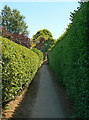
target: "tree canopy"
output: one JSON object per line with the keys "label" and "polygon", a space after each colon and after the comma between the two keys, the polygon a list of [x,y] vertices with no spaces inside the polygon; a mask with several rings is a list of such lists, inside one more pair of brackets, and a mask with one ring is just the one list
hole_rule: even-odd
{"label": "tree canopy", "polygon": [[6,5],[5,5],[3,10],[1,12],[2,23],[2,27],[6,27],[4,28],[10,32],[10,33],[14,33],[25,34],[27,36],[29,33],[27,29],[28,27],[25,22],[24,19],[26,18],[22,15],[20,15],[20,11],[16,9],[11,10],[11,8]]}
{"label": "tree canopy", "polygon": [[33,44],[33,48],[35,45],[35,47],[43,52],[43,53],[48,52],[48,51],[53,44],[55,43],[55,39],[53,39],[52,33],[48,30],[46,29],[42,29],[44,30],[40,30],[34,35],[33,36],[32,40]]}
{"label": "tree canopy", "polygon": [[40,30],[34,35],[33,36],[33,40],[37,40],[39,37],[44,37],[45,39],[49,37],[53,38],[52,34],[49,30],[45,29],[41,30]]}
{"label": "tree canopy", "polygon": [[41,50],[43,53],[48,52],[48,51],[55,42],[56,40],[52,38],[48,38],[44,43]]}

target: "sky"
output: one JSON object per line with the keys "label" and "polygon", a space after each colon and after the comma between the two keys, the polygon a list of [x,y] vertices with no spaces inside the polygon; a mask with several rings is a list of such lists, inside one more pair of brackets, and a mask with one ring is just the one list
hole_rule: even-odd
{"label": "sky", "polygon": [[[3,2],[1,2],[1,8],[2,10],[4,6],[7,5],[12,9],[14,8],[19,10],[21,15],[24,15],[25,17],[24,21],[26,22],[28,26],[29,36],[31,39],[33,35],[36,34],[37,31],[44,29],[48,29],[52,34],[54,39],[58,39],[64,32],[66,29],[68,24],[71,22],[69,18],[70,18],[70,12],[72,12],[78,8],[79,4],[77,0],[73,1],[71,0],[71,2],[69,1],[61,1],[55,2],[51,0],[48,1],[50,2],[40,2],[40,0],[39,1],[39,2],[35,0],[33,1],[35,2],[31,2],[31,0],[27,2],[26,2],[27,0],[22,1],[18,0],[18,3],[16,0],[12,0],[14,1],[12,2],[8,0],[8,3],[7,0],[3,0]],[[58,0],[54,0],[56,1]]]}

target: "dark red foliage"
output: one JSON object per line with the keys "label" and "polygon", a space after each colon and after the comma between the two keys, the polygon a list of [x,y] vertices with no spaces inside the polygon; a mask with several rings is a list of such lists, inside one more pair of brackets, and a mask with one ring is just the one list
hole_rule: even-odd
{"label": "dark red foliage", "polygon": [[26,47],[29,48],[31,47],[31,43],[30,38],[29,38],[22,34],[14,33],[10,36],[12,36],[12,41],[14,41],[16,43]]}
{"label": "dark red foliage", "polygon": [[40,37],[40,43],[41,43],[45,42],[45,38],[44,37]]}
{"label": "dark red foliage", "polygon": [[7,28],[5,27],[3,28],[2,29],[2,36],[9,39],[14,42],[28,48],[32,47],[31,46],[31,42],[30,38],[29,38],[23,34],[13,33],[11,33],[5,29]]}
{"label": "dark red foliage", "polygon": [[40,37],[38,43],[36,43],[36,48],[39,50],[41,50],[45,41],[45,38],[44,37]]}

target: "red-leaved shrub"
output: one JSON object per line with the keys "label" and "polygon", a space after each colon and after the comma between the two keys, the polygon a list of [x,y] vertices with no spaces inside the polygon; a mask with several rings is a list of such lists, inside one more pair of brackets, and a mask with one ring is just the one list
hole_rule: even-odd
{"label": "red-leaved shrub", "polygon": [[23,34],[14,33],[10,33],[10,32],[6,30],[6,27],[3,27],[2,30],[2,36],[9,39],[14,42],[23,46],[29,48],[31,47],[31,43],[30,38],[29,38]]}

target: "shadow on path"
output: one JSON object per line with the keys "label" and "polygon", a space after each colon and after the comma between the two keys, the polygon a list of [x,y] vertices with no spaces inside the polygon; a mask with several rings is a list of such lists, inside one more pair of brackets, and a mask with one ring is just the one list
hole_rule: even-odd
{"label": "shadow on path", "polygon": [[72,103],[66,95],[65,90],[65,89],[58,81],[49,68],[47,64],[43,64],[43,65],[38,71],[34,79],[30,85],[26,94],[18,109],[15,111],[14,118],[71,118],[73,114],[73,107]]}

